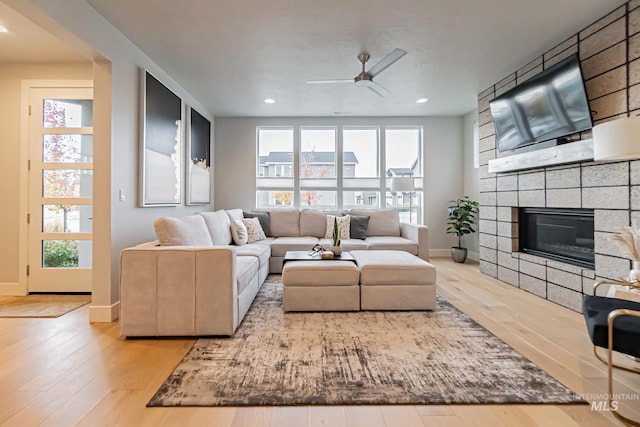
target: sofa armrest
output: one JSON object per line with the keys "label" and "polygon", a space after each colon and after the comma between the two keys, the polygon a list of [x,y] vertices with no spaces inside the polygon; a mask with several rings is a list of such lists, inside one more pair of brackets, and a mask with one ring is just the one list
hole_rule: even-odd
{"label": "sofa armrest", "polygon": [[426,261],[429,261],[429,242],[428,227],[424,225],[406,223],[400,222],[401,236],[417,243],[418,247],[418,257]]}
{"label": "sofa armrest", "polygon": [[120,262],[120,326],[122,335],[131,336],[232,335],[238,325],[236,273],[236,257],[235,248],[228,246],[211,247],[165,246],[146,245],[124,249],[121,253]]}

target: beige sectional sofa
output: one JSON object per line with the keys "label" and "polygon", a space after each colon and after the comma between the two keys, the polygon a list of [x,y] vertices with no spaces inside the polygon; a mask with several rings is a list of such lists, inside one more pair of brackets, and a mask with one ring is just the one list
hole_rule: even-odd
{"label": "beige sectional sofa", "polygon": [[[232,243],[231,221],[244,218],[241,209],[200,213],[181,218],[159,218],[154,224],[158,240],[122,250],[120,263],[121,333],[125,336],[184,336],[233,335],[269,273],[281,273],[283,257],[288,250],[308,250],[319,243],[328,248],[332,242],[325,238],[327,212],[308,209],[276,209],[260,212],[268,212],[270,236],[265,239],[239,246]],[[396,209],[355,209],[350,211],[330,213],[340,215],[347,214],[369,218],[366,239],[342,239],[343,250],[402,250],[428,261],[429,255],[428,230],[426,226],[400,223]]]}

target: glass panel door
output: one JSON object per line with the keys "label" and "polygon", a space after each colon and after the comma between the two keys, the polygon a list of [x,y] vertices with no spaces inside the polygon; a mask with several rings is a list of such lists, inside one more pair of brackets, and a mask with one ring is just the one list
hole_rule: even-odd
{"label": "glass panel door", "polygon": [[92,88],[31,88],[30,94],[29,146],[28,269],[28,292],[91,292],[93,194],[93,129]]}

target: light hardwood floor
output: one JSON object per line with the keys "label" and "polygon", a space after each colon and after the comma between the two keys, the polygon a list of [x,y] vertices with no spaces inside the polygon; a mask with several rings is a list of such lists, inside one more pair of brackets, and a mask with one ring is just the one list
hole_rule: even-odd
{"label": "light hardwood floor", "polygon": [[[195,341],[187,339],[124,340],[119,337],[118,323],[89,325],[87,306],[57,319],[0,319],[0,426],[101,426],[105,425],[140,426],[335,426],[595,426],[622,425],[605,411],[593,411],[589,405],[463,405],[225,408],[147,408],[144,406]],[[443,258],[432,260],[438,270],[438,292],[453,304],[579,394],[606,394],[606,369],[593,355],[581,315],[480,274],[477,264],[467,263],[462,266]],[[632,394],[640,399],[640,376],[617,371],[616,392]],[[620,407],[640,420],[640,400],[622,402]]]}

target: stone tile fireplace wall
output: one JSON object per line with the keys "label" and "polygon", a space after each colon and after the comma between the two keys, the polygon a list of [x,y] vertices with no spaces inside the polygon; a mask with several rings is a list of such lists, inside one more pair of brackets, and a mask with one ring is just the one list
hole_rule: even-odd
{"label": "stone tile fireplace wall", "polygon": [[[480,180],[479,249],[481,271],[502,281],[577,311],[581,311],[581,297],[591,292],[594,282],[601,278],[618,279],[629,272],[630,263],[609,240],[611,234],[630,224],[640,228],[640,161],[606,162],[586,162],[507,173],[492,174],[488,172],[488,160],[512,154],[497,152],[495,141],[495,133],[489,109],[490,100],[577,51],[580,57],[594,125],[621,117],[640,114],[640,0],[632,0],[556,46],[482,92],[478,96],[480,148]],[[518,252],[518,232],[517,215],[518,207],[594,208],[595,248],[595,271]],[[584,132],[578,139],[590,138],[590,132]]]}

